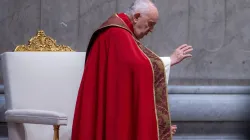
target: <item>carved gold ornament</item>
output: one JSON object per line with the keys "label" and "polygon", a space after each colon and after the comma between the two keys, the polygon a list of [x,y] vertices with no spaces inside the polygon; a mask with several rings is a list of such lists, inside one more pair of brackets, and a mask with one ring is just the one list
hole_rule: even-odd
{"label": "carved gold ornament", "polygon": [[46,35],[43,30],[39,30],[41,31],[38,31],[37,35],[31,38],[28,43],[27,45],[18,45],[15,49],[14,51],[17,52],[37,51],[51,52],[71,52],[75,51],[73,50],[68,46],[64,45],[57,45],[55,40],[52,38]]}

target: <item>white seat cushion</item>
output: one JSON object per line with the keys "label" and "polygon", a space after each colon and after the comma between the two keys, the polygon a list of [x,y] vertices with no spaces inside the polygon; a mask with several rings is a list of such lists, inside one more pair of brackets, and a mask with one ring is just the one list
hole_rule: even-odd
{"label": "white seat cushion", "polygon": [[43,124],[48,125],[67,125],[67,116],[64,114],[53,111],[40,110],[28,109],[15,109],[13,110],[7,110],[5,114],[5,118],[7,122],[22,123]]}

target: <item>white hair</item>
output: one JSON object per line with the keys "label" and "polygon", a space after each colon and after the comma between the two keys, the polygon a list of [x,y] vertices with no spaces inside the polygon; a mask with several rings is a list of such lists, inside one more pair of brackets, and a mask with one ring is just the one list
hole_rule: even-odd
{"label": "white hair", "polygon": [[137,13],[146,14],[150,12],[150,7],[152,6],[157,7],[149,0],[135,0],[129,8],[125,13],[129,15],[133,15]]}

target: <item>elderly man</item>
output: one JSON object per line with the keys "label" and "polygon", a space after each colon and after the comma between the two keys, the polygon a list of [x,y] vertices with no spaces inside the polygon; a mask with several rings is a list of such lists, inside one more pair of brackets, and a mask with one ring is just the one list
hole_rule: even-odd
{"label": "elderly man", "polygon": [[[167,82],[166,67],[170,64],[167,57],[161,58],[147,48],[143,46],[140,41],[144,36],[153,31],[154,26],[158,19],[158,11],[154,4],[150,1],[144,0],[136,0],[126,13],[115,14],[102,24],[98,30],[94,32],[91,39],[87,50],[85,67],[78,95],[75,111],[72,134],[72,140],[171,140],[176,130],[176,126],[171,126],[171,122],[168,103]],[[187,45],[182,45],[170,56],[171,66],[180,62],[184,59],[191,56],[192,47]]]}

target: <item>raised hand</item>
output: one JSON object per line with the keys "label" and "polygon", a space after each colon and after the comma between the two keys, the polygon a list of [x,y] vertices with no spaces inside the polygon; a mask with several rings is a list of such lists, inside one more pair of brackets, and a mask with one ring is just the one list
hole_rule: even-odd
{"label": "raised hand", "polygon": [[186,45],[188,44],[184,44],[180,46],[171,54],[170,58],[171,60],[171,66],[172,66],[179,63],[185,59],[189,57],[192,57],[192,55],[190,54],[193,50],[192,46]]}

